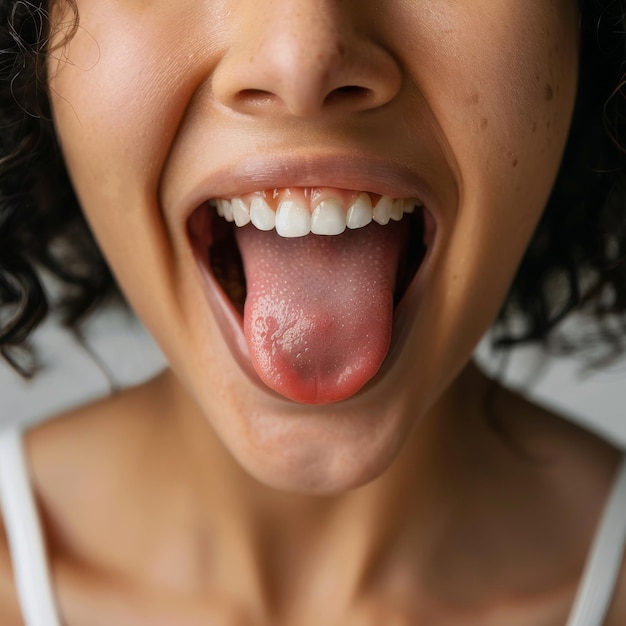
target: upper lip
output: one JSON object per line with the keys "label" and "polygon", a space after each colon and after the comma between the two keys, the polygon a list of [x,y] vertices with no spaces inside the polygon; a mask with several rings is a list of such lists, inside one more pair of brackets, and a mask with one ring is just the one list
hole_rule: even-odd
{"label": "upper lip", "polygon": [[416,198],[432,211],[437,202],[434,191],[427,181],[403,164],[395,163],[388,158],[374,158],[358,154],[316,155],[298,155],[291,153],[287,155],[251,156],[221,167],[204,176],[183,198],[181,204],[182,218],[186,221],[196,208],[211,198],[229,198],[256,191],[292,187],[328,187],[367,192],[399,198]]}

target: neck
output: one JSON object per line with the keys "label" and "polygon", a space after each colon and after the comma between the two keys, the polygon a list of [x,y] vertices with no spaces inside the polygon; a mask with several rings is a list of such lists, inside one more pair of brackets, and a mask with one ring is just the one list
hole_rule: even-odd
{"label": "neck", "polygon": [[[350,586],[354,593],[368,575],[368,570],[379,568],[378,555],[410,554],[413,565],[428,561],[433,536],[452,499],[451,484],[456,491],[469,474],[464,453],[470,440],[493,437],[483,416],[486,382],[471,366],[415,429],[398,458],[382,476],[361,488],[334,496],[314,496],[280,492],[261,484],[244,472],[219,441],[205,418],[169,373],[160,384],[169,384],[172,404],[170,415],[153,434],[156,439],[154,450],[171,451],[174,440],[180,444],[171,460],[176,470],[163,464],[164,453],[158,453],[160,471],[178,474],[186,486],[188,514],[197,520],[197,528],[214,528],[222,544],[242,547],[239,572],[256,570],[264,580],[276,580],[276,589],[297,585],[296,571],[320,571],[320,580],[338,579],[345,594]],[[180,489],[172,481],[173,497],[180,500]],[[456,398],[462,398],[462,412]]]}

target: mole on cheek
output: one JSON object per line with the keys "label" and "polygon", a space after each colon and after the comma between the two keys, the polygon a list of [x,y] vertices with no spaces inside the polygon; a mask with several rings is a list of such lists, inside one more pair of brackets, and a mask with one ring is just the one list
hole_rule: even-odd
{"label": "mole on cheek", "polygon": [[553,99],[554,95],[554,91],[552,85],[548,84],[546,84],[545,89],[545,101],[550,101]]}

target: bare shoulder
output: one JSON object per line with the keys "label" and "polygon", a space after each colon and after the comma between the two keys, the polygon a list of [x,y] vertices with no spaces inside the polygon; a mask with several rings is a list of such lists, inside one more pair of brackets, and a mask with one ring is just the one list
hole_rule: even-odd
{"label": "bare shoulder", "polygon": [[[137,441],[141,432],[145,432],[147,423],[156,426],[157,419],[167,410],[167,401],[164,397],[168,378],[161,375],[142,384],[69,411],[43,423],[28,432],[25,443],[36,488],[44,490],[57,478],[64,491],[69,491],[68,482],[74,479],[82,481],[87,474],[92,478],[103,474],[103,468],[110,468],[112,455],[119,461]],[[72,472],[79,467],[81,472]]]}
{"label": "bare shoulder", "polygon": [[[133,439],[129,432],[134,427],[129,415],[139,415],[146,404],[146,395],[153,395],[149,388],[159,387],[160,381],[156,379],[143,385],[58,415],[28,430],[25,437],[25,448],[34,491],[39,505],[47,512],[44,516],[47,521],[50,513],[67,504],[64,500],[78,495],[81,502],[88,504],[90,494],[103,490],[93,487],[99,481],[98,487],[104,487],[108,473],[101,471],[104,464],[109,462],[112,449],[120,453]],[[0,626],[24,626],[18,599],[5,524],[0,511]],[[57,565],[60,557],[54,550],[48,557]]]}
{"label": "bare shoulder", "polygon": [[[615,483],[624,455],[624,450],[614,443],[598,436],[576,423],[531,403],[518,395],[503,390],[502,406],[511,410],[507,422],[516,441],[523,441],[523,448],[537,453],[537,458],[546,460],[547,475],[553,482],[555,492],[564,503],[563,511],[569,511],[567,525],[580,528],[575,536],[582,538],[580,557],[584,563],[588,557],[591,539],[597,534],[599,522]],[[609,611],[603,626],[623,626],[626,622],[626,552],[622,557],[621,571],[617,580]],[[581,581],[577,580],[574,589]],[[623,521],[626,526],[626,516]]]}
{"label": "bare shoulder", "polygon": [[[26,454],[35,494],[39,503],[47,499],[47,495],[41,489],[41,484],[36,475],[42,473],[53,475],[59,465],[54,463],[71,449],[72,442],[76,443],[76,432],[75,425],[94,425],[94,420],[88,418],[98,414],[97,403],[55,417],[27,431],[25,438]],[[13,564],[11,559],[8,536],[4,518],[0,510],[0,625],[5,626],[23,626],[24,624],[15,581]]]}
{"label": "bare shoulder", "polygon": [[581,486],[588,485],[591,491],[597,491],[599,486],[609,489],[613,482],[615,473],[623,454],[616,444],[595,434],[578,423],[538,405],[521,395],[496,384],[497,391],[493,396],[491,405],[497,424],[502,427],[505,437],[522,451],[527,451],[532,458],[545,462],[545,467],[560,468],[565,481],[578,478],[583,482],[577,485],[577,491]]}

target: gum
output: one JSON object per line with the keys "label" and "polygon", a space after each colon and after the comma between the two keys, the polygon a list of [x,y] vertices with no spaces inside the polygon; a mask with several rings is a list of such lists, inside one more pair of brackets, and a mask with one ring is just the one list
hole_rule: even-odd
{"label": "gum", "polygon": [[[279,203],[285,200],[294,200],[303,205],[307,205],[311,211],[322,201],[331,198],[339,200],[343,203],[344,207],[349,207],[363,191],[350,190],[328,187],[309,187],[303,188],[292,187],[288,188],[273,189],[253,192],[237,196],[249,205],[255,197],[262,197],[273,210],[277,210]],[[376,194],[366,192],[370,197],[374,205],[381,196]]]}

